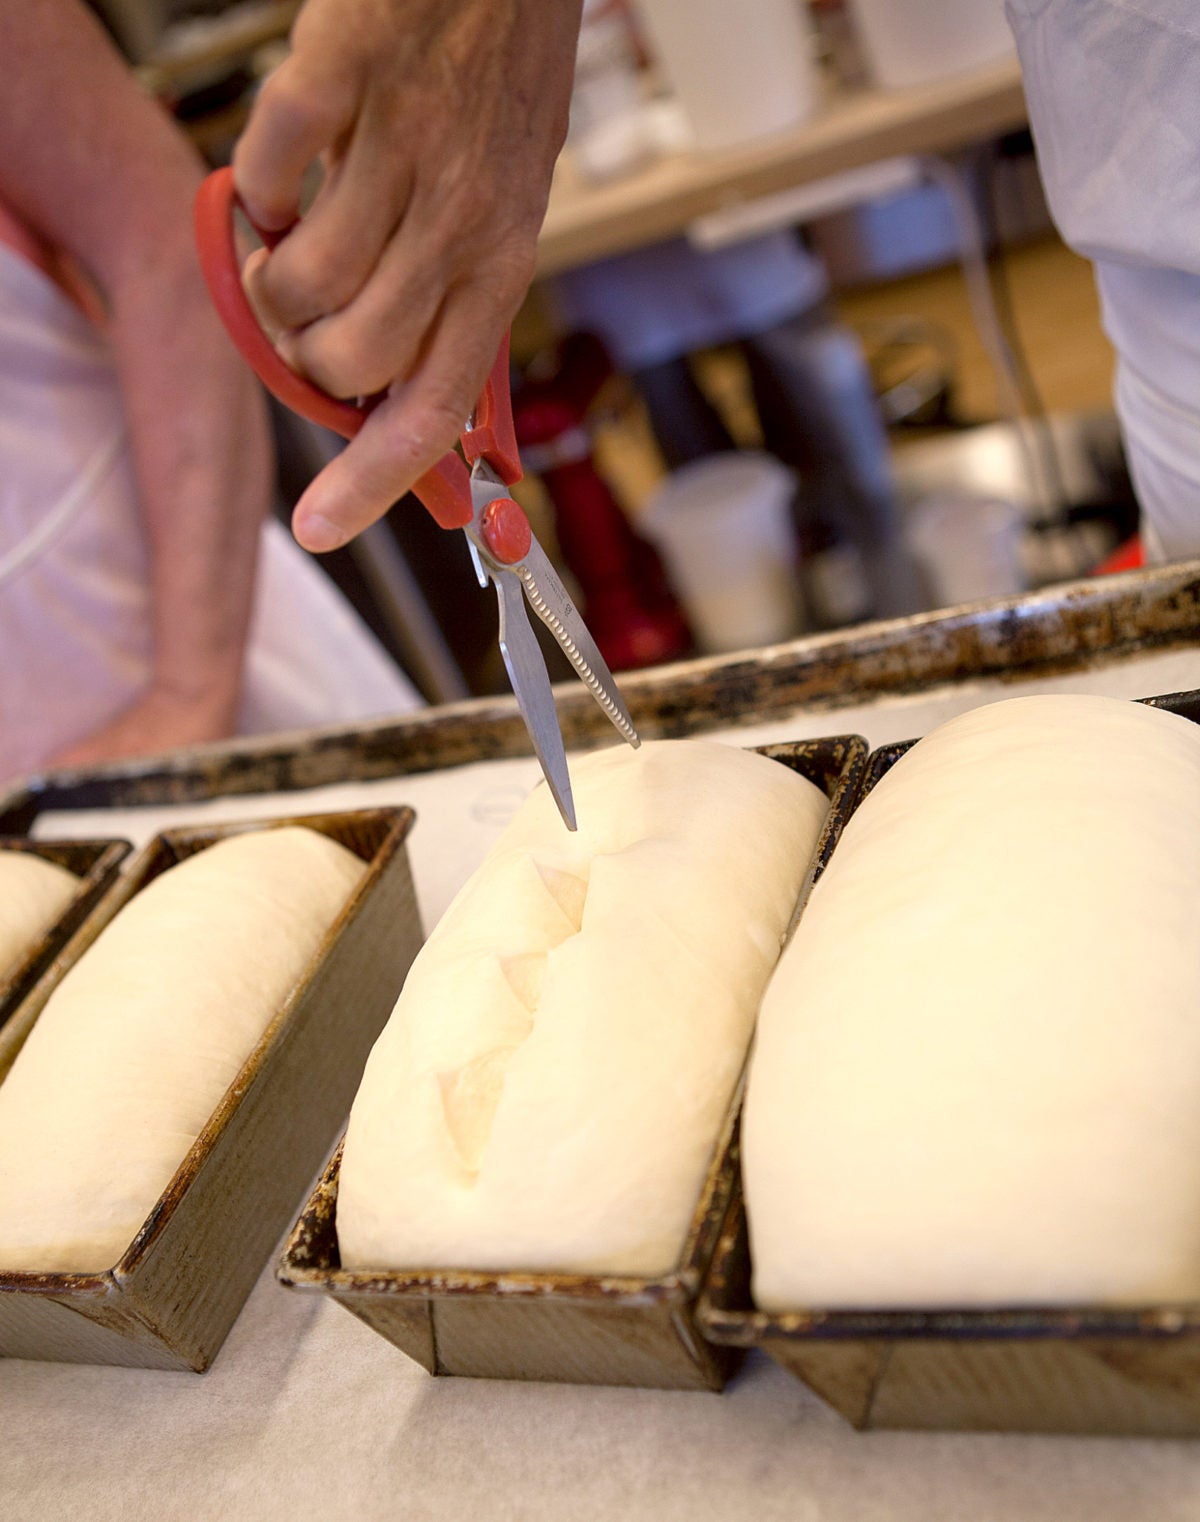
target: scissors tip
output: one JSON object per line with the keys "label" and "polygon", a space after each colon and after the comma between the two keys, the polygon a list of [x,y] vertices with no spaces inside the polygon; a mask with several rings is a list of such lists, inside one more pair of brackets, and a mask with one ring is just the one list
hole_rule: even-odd
{"label": "scissors tip", "polygon": [[573,799],[569,792],[565,798],[556,790],[552,789],[561,816],[568,830],[575,833],[578,829]]}

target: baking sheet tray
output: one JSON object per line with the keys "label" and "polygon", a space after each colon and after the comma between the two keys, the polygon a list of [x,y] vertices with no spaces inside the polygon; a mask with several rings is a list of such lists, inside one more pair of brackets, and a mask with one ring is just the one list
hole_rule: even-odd
{"label": "baking sheet tray", "polygon": [[[694,1325],[694,1304],[730,1200],[734,1174],[725,1164],[737,1105],[729,1105],[679,1262],[672,1273],[657,1279],[518,1271],[499,1274],[456,1270],[372,1271],[342,1269],[338,1255],[335,1224],[340,1147],[286,1244],[279,1271],[280,1282],[292,1288],[328,1294],[433,1374],[679,1389],[719,1389],[739,1354],[704,1343]],[[867,754],[865,742],[856,736],[762,747],[762,752],[817,784],[831,799],[830,811],[817,842],[801,896],[824,865],[862,784]]]}
{"label": "baking sheet tray", "polygon": [[[1062,585],[1036,594],[858,627],[845,633],[810,637],[768,649],[620,674],[620,684],[638,731],[647,737],[674,736],[766,722],[800,710],[828,712],[824,734],[860,727],[838,722],[835,710],[954,685],[998,679],[1007,683],[1091,670],[1147,652],[1188,649],[1200,643],[1200,562],[1189,563]],[[529,754],[529,742],[514,700],[506,697],[426,709],[397,720],[204,747],[88,772],[48,773],[0,794],[0,834],[27,834],[40,814],[50,810],[120,809],[175,804],[245,794],[271,794],[404,775]],[[585,749],[614,742],[615,732],[581,684],[574,680],[556,688],[556,704],[568,748]]]}
{"label": "baking sheet tray", "polygon": [[[327,833],[370,864],[369,870],[192,1146],[134,1241],[113,1268],[94,1274],[0,1271],[0,1357],[202,1371],[210,1364],[347,1113],[371,1045],[384,1024],[422,939],[405,847],[413,814],[400,808],[287,819]],[[166,833],[141,853],[0,1034],[0,1084],[55,987],[126,902],[162,871],[227,835],[255,826],[236,825]],[[163,989],[163,1015],[170,1018],[170,989]]]}
{"label": "baking sheet tray", "polygon": [[[751,1261],[740,1174],[736,1126],[730,1139],[730,1206],[696,1313],[703,1335],[722,1346],[761,1349],[792,1372],[856,1427],[1167,1436],[1200,1436],[1200,1306],[1000,1308],[927,1311],[821,1311],[765,1312],[753,1308],[750,1291]],[[915,742],[909,739],[872,752],[859,802]],[[1200,722],[1200,691],[1147,698],[1149,704]]]}

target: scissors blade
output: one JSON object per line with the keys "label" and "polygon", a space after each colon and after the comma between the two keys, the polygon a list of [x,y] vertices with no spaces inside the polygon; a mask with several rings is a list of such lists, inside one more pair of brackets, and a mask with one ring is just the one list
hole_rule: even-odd
{"label": "scissors blade", "polygon": [[499,604],[499,643],[504,662],[525,723],[548,785],[567,827],[575,831],[577,825],[565,750],[546,666],[526,612],[521,582],[515,574],[503,572],[494,576]]}
{"label": "scissors blade", "polygon": [[489,579],[489,574],[483,563],[478,550],[474,542],[468,533],[467,540],[470,555],[477,582],[480,587],[486,589]]}
{"label": "scissors blade", "polygon": [[635,749],[640,745],[640,740],[613,676],[559,576],[535,537],[517,571],[532,609],[549,628],[583,682],[624,739]]}

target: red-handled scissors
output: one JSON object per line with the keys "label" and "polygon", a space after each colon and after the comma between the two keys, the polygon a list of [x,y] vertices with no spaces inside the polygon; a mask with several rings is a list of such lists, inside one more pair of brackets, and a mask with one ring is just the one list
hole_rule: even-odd
{"label": "red-handled scissors", "polygon": [[[546,666],[528,618],[525,601],[545,623],[608,718],[630,745],[638,746],[638,737],[615,681],[575,605],[508,489],[522,474],[512,418],[506,335],[472,416],[460,437],[464,460],[449,452],[411,488],[441,527],[464,530],[480,586],[493,582],[499,600],[499,643],[517,701],[548,784],[569,829],[577,828],[564,746]],[[195,228],[201,264],[214,303],[237,348],[267,387],[293,411],[350,439],[357,433],[383,395],[355,402],[336,399],[304,379],[283,361],[259,325],[243,289],[234,228],[234,208],[240,205],[230,168],[211,173],[199,190],[195,205]],[[287,234],[254,229],[270,249]]]}

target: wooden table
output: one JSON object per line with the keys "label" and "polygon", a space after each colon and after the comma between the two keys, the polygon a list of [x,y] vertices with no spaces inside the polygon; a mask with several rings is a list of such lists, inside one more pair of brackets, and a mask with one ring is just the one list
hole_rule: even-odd
{"label": "wooden table", "polygon": [[1027,116],[1019,66],[1015,58],[912,90],[831,91],[817,113],[800,127],[753,144],[720,153],[685,152],[663,157],[634,174],[603,185],[585,182],[567,153],[560,162],[539,244],[538,274],[548,275],[679,235],[705,214],[901,155],[948,152],[1025,125]]}

